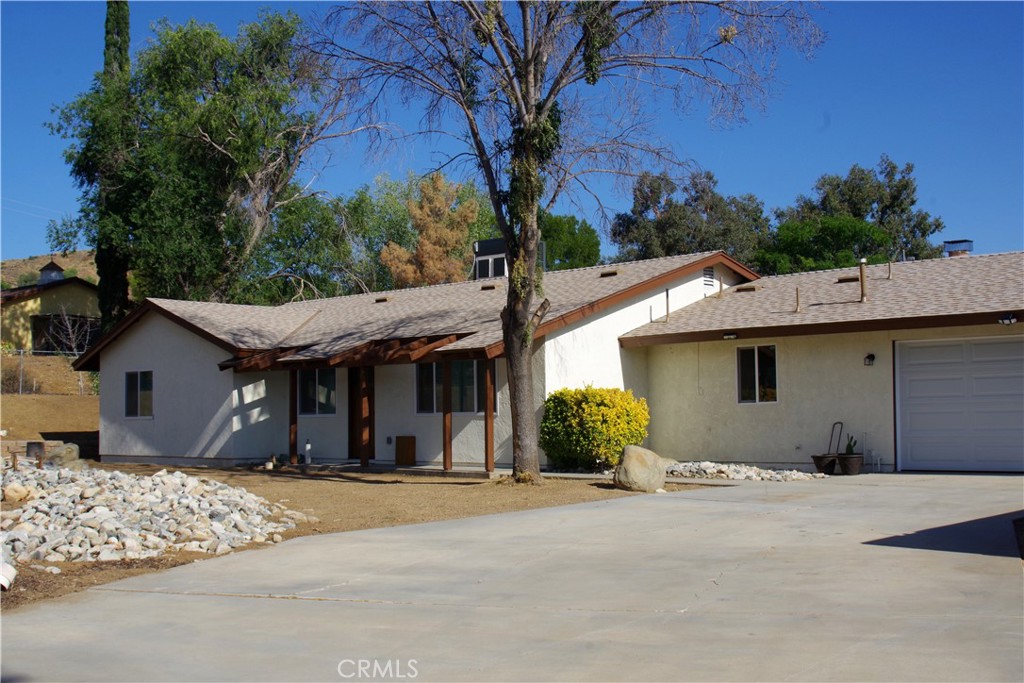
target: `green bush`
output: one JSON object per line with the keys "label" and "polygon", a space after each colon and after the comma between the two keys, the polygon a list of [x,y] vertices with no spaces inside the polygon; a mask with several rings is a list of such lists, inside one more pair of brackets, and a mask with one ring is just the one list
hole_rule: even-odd
{"label": "green bush", "polygon": [[552,466],[558,469],[573,469],[598,470],[613,467],[618,464],[624,446],[632,444],[639,445],[646,438],[649,413],[646,400],[634,398],[631,391],[596,388],[589,386],[582,389],[563,389],[550,394],[544,403],[544,415],[540,427],[540,444]]}

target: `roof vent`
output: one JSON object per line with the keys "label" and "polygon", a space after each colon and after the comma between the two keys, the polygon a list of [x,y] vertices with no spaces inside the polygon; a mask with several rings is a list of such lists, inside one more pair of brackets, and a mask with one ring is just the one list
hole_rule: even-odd
{"label": "roof vent", "polygon": [[743,292],[753,292],[757,291],[761,289],[761,285],[751,284],[746,284],[734,287],[733,290],[738,293]]}
{"label": "roof vent", "polygon": [[617,276],[619,273],[618,269],[614,269],[612,270],[602,271],[599,276],[600,278],[611,277]]}
{"label": "roof vent", "polygon": [[836,282],[837,284],[858,282],[860,279],[859,275],[848,275],[846,276],[840,276]]}
{"label": "roof vent", "polygon": [[384,303],[390,301],[390,297],[386,296],[382,297],[380,297],[376,298],[374,303]]}
{"label": "roof vent", "polygon": [[943,250],[950,258],[968,256],[973,249],[973,240],[950,240],[943,243]]}
{"label": "roof vent", "polygon": [[494,290],[497,288],[496,284],[485,284],[480,287],[481,291],[489,291]]}

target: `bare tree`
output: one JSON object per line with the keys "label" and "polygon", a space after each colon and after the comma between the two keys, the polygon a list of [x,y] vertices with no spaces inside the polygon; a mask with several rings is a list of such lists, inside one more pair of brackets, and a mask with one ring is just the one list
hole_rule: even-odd
{"label": "bare tree", "polygon": [[358,83],[365,125],[384,121],[391,105],[423,102],[422,132],[452,137],[463,151],[448,162],[469,161],[486,184],[510,263],[508,295],[503,315],[504,349],[509,371],[513,432],[513,470],[517,480],[540,480],[531,360],[534,333],[549,305],[547,300],[535,303],[540,277],[536,267],[540,236],[537,221],[538,207],[551,204],[561,191],[577,190],[601,200],[586,184],[589,173],[606,172],[629,178],[645,168],[678,164],[671,149],[650,134],[655,112],[667,109],[683,110],[692,99],[704,99],[714,120],[741,119],[745,105],[765,102],[778,51],[787,45],[808,53],[821,42],[821,33],[801,5],[785,2],[474,2],[463,0],[455,2],[355,2],[338,6],[326,15],[315,50],[336,61],[338,83]]}
{"label": "bare tree", "polygon": [[66,305],[61,305],[59,313],[49,316],[46,322],[45,337],[47,345],[54,351],[74,356],[78,356],[85,352],[91,342],[99,333],[100,323],[99,319],[70,313]]}

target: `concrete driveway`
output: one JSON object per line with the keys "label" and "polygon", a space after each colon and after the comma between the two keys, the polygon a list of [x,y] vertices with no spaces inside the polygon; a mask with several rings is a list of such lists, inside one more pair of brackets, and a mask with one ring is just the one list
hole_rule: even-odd
{"label": "concrete driveway", "polygon": [[754,483],[429,524],[297,539],[265,550],[240,553],[120,582],[2,616],[3,681],[329,681],[408,680],[436,681],[787,680],[1024,680],[1022,568],[1010,521],[1024,508],[1021,476],[868,475],[811,482]]}

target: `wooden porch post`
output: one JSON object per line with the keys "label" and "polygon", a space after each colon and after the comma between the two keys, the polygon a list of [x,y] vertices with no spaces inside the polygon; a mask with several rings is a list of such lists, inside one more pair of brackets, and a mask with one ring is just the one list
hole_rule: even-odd
{"label": "wooden porch post", "polygon": [[297,463],[298,451],[298,432],[297,417],[298,409],[297,405],[298,399],[298,391],[297,370],[289,370],[289,463]]}
{"label": "wooden porch post", "polygon": [[494,421],[495,403],[494,399],[495,369],[494,360],[487,360],[482,361],[485,365],[484,378],[485,404],[484,408],[485,450],[485,470],[489,473],[494,472]]}
{"label": "wooden porch post", "polygon": [[375,420],[374,372],[372,366],[353,366],[348,369],[349,433],[349,458],[358,457],[362,468],[368,467],[370,459],[374,458]]}
{"label": "wooden porch post", "polygon": [[446,360],[442,362],[442,383],[443,389],[442,393],[443,413],[443,469],[449,472],[452,468],[452,401],[451,378],[451,362]]}

